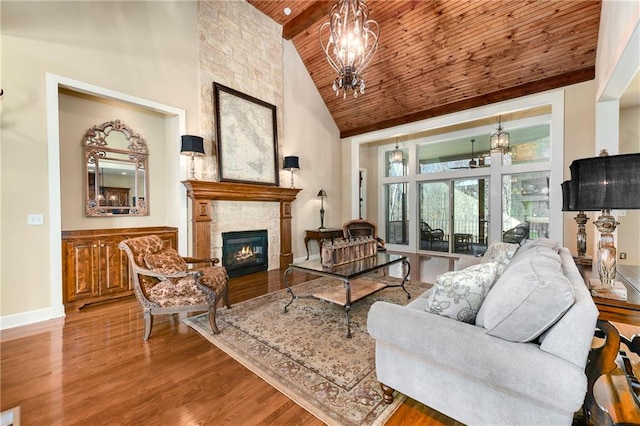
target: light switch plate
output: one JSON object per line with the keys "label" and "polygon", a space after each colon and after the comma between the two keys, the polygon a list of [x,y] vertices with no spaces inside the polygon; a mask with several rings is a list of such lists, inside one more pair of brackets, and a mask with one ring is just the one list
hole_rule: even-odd
{"label": "light switch plate", "polygon": [[27,224],[30,225],[43,225],[44,221],[44,219],[42,214],[28,214]]}

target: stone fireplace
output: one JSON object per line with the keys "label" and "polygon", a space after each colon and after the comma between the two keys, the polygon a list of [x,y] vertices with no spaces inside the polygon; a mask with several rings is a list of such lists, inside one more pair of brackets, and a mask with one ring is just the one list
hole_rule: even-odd
{"label": "stone fireplace", "polygon": [[[220,235],[220,243],[222,243],[221,233],[226,232],[240,231],[255,228],[267,228],[267,243],[272,249],[268,255],[272,260],[273,267],[268,269],[285,268],[293,261],[293,254],[291,250],[291,205],[300,189],[231,182],[213,182],[190,180],[182,182],[192,203],[191,209],[192,223],[192,256],[197,258],[220,257],[217,251],[217,235]],[[263,226],[255,223],[255,214],[242,215],[235,208],[248,203],[259,204],[267,203],[274,207],[273,221],[270,216]],[[231,214],[231,219],[219,221],[224,215]],[[223,205],[230,201],[236,202],[234,206]],[[254,226],[246,226],[248,222],[252,222]],[[269,225],[275,221],[276,226]]]}
{"label": "stone fireplace", "polygon": [[269,257],[268,250],[268,234],[266,229],[262,230],[231,232],[222,232],[222,265],[226,267],[229,277],[235,277],[261,271],[267,270]]}

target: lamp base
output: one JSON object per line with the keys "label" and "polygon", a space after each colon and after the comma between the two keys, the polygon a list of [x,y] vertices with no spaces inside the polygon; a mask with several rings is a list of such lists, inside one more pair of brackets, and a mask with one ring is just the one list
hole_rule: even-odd
{"label": "lamp base", "polygon": [[625,301],[627,300],[627,290],[625,286],[619,281],[613,281],[613,286],[603,286],[599,279],[590,279],[589,286],[592,296],[610,299]]}

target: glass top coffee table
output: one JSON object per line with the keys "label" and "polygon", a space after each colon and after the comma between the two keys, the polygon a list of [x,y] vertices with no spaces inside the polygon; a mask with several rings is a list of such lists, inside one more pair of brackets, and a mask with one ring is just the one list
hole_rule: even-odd
{"label": "glass top coffee table", "polygon": [[[344,307],[346,316],[347,330],[347,338],[351,337],[349,312],[351,305],[361,299],[385,288],[400,287],[405,291],[409,300],[411,296],[404,286],[410,273],[410,264],[405,256],[383,252],[378,252],[377,254],[363,259],[332,267],[326,267],[322,266],[320,259],[316,259],[290,264],[284,274],[284,282],[291,299],[284,308],[285,313],[296,298],[313,298],[330,302]],[[344,282],[344,292],[340,289],[331,289],[310,295],[296,296],[289,285],[288,276],[293,270],[297,270],[325,277],[334,278]],[[401,283],[396,285],[392,284],[369,282],[363,283],[351,282],[368,273],[387,267],[397,263],[402,263],[405,267],[406,271]]]}

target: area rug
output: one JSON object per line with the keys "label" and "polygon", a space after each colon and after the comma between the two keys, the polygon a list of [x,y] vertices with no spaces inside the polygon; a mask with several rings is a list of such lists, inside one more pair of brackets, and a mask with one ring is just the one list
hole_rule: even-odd
{"label": "area rug", "polygon": [[[206,314],[186,318],[184,322],[218,347],[324,422],[330,425],[383,425],[405,399],[404,395],[397,395],[392,404],[383,403],[381,388],[375,374],[375,343],[366,330],[367,313],[374,302],[383,301],[404,305],[408,303],[407,295],[400,287],[384,289],[355,303],[350,310],[352,338],[347,338],[345,313],[342,307],[316,299],[300,298],[293,301],[285,314],[282,309],[291,299],[285,289],[218,310],[217,319],[220,335],[212,334]],[[310,295],[334,288],[344,288],[341,281],[328,278],[320,278],[292,287],[296,296]],[[415,299],[431,285],[410,280],[405,287]],[[376,274],[364,278],[364,280],[397,284],[400,279]],[[352,282],[352,289],[359,284]]]}

